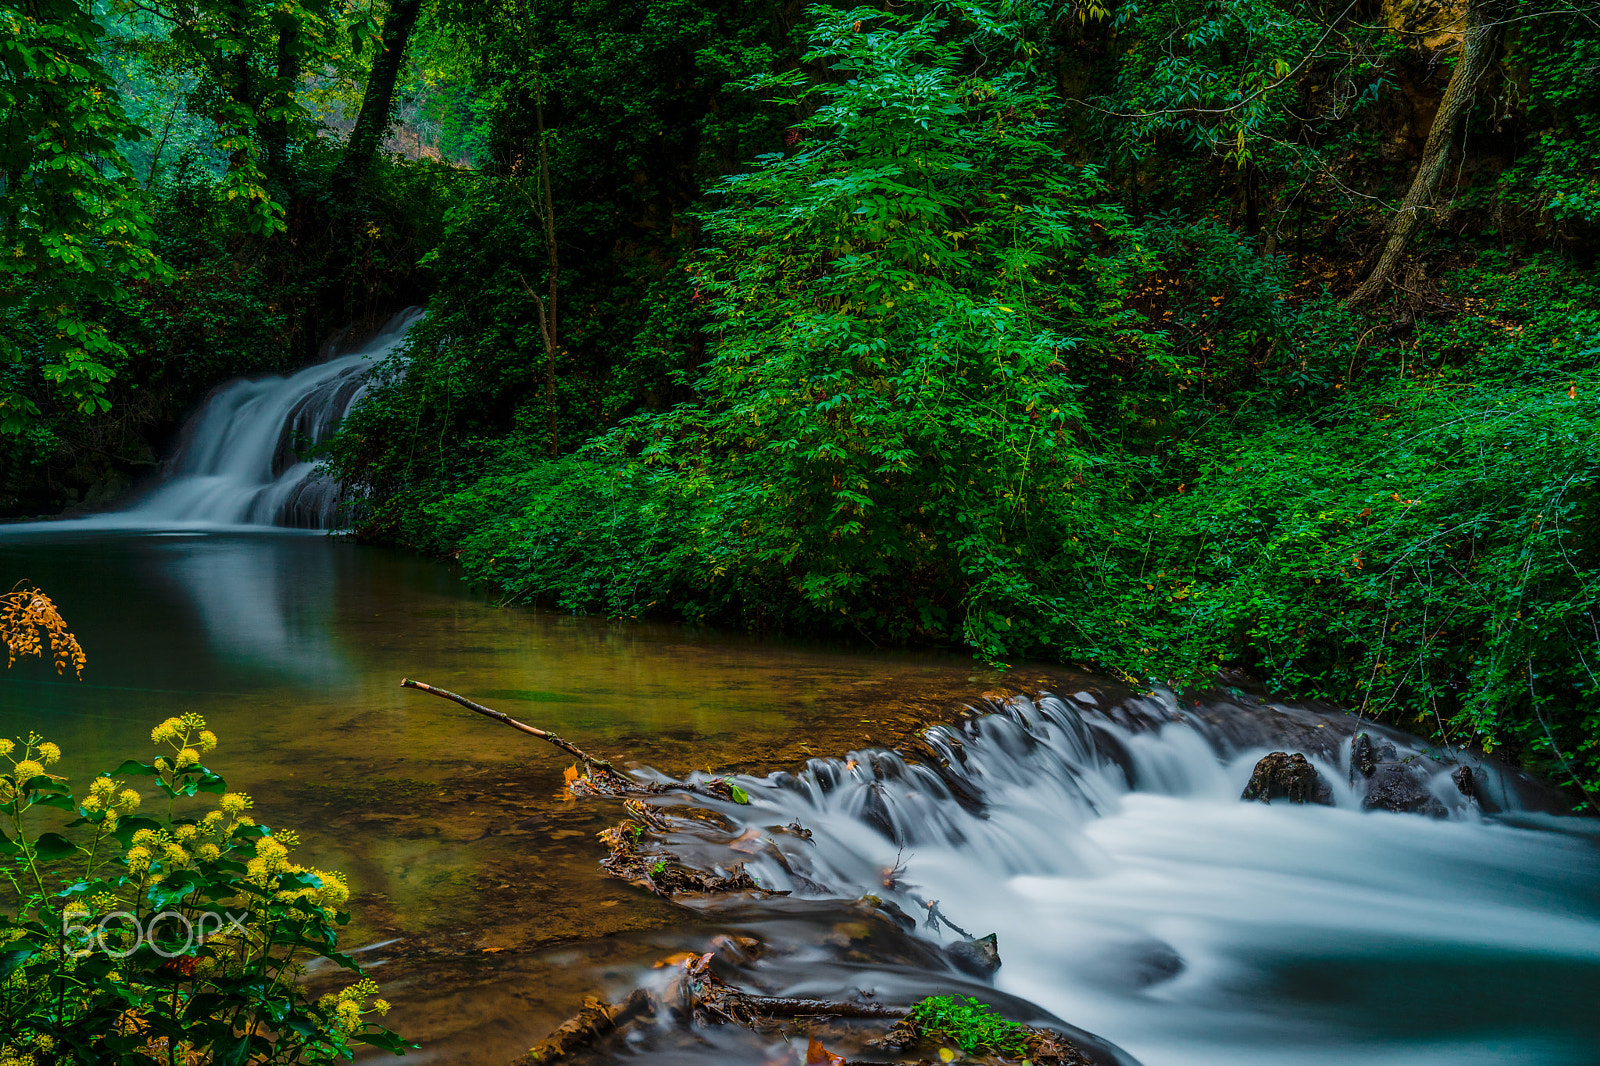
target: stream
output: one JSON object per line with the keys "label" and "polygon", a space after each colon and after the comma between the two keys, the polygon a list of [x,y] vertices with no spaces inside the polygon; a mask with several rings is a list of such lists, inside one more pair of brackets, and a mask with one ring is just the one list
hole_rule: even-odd
{"label": "stream", "polygon": [[[63,747],[62,772],[78,779],[149,751],[150,725],[185,710],[204,714],[223,742],[207,763],[254,798],[262,822],[301,831],[307,861],[350,874],[354,920],[344,938],[396,1006],[390,1023],[421,1046],[409,1062],[508,1064],[595,993],[617,996],[650,976],[653,961],[734,929],[784,947],[754,971],[769,994],[835,996],[860,988],[892,1002],[943,990],[978,995],[1034,1020],[1062,1019],[1112,1042],[1145,1066],[1304,1064],[1595,1066],[1600,1063],[1600,833],[1594,820],[1560,816],[1545,789],[1513,772],[1469,761],[1480,798],[1466,799],[1450,778],[1462,757],[1328,709],[1295,708],[1238,687],[1183,701],[1040,665],[995,674],[958,655],[874,653],[665,625],[613,622],[497,605],[440,564],[282,525],[331,525],[333,493],[281,446],[286,433],[326,432],[359,393],[359,361],[219,390],[191,427],[182,460],[134,510],[77,521],[0,527],[0,574],[44,587],[78,634],[90,662],[80,683],[27,659],[0,675],[0,736],[37,730]],[[604,875],[594,834],[620,817],[620,804],[565,794],[559,752],[397,683],[405,675],[463,693],[660,777],[737,773],[751,804],[721,806],[722,829],[675,842],[685,853],[759,836],[748,865],[762,885],[791,895],[685,909]],[[906,941],[919,962],[895,964],[849,946],[873,935],[849,907],[869,891],[913,909],[925,897],[974,934],[997,933],[1002,965],[989,984],[936,961],[954,935],[920,926]],[[1434,816],[1362,810],[1367,785],[1351,765],[1350,736],[1363,729],[1421,784]],[[1331,789],[1328,806],[1240,802],[1255,759],[1273,749],[1307,752]],[[786,1061],[771,1039],[717,1035],[694,1048],[622,1050],[654,1061]],[[253,443],[205,450],[227,432]],[[811,839],[770,831],[799,822]]]}

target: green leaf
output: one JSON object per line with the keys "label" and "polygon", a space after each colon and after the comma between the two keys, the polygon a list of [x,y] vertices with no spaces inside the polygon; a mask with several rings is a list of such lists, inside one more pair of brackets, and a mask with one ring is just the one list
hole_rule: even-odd
{"label": "green leaf", "polygon": [[29,947],[8,950],[0,953],[0,982],[4,982],[21,967],[34,957],[37,952],[37,948]]}
{"label": "green leaf", "polygon": [[136,775],[159,776],[160,772],[154,765],[129,759],[120,765],[111,776],[124,775]]}
{"label": "green leaf", "polygon": [[69,840],[53,832],[48,832],[40,835],[33,843],[35,854],[44,861],[53,862],[80,854],[80,848]]}

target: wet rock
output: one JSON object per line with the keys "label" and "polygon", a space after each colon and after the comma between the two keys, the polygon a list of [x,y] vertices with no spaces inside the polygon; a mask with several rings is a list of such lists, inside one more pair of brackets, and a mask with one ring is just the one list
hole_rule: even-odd
{"label": "wet rock", "polygon": [[907,842],[897,828],[887,805],[883,798],[880,785],[875,782],[865,790],[861,806],[855,815],[860,821],[876,830],[887,839],[896,844],[903,844]]}
{"label": "wet rock", "polygon": [[1477,784],[1472,768],[1466,765],[1461,765],[1451,774],[1452,780],[1460,792],[1466,799],[1477,799]]}
{"label": "wet rock", "polygon": [[1376,768],[1362,802],[1363,810],[1383,810],[1399,813],[1416,813],[1436,817],[1444,817],[1449,813],[1429,789],[1425,775],[1418,773],[1404,762],[1381,762]]}
{"label": "wet rock", "polygon": [[1371,778],[1376,769],[1378,759],[1370,736],[1364,732],[1356,735],[1352,742],[1351,758],[1352,782],[1356,773],[1365,778]]}
{"label": "wet rock", "polygon": [[945,947],[946,954],[957,968],[974,976],[987,977],[1000,968],[1001,960],[998,951],[996,934],[992,933],[984,937],[956,942]]}
{"label": "wet rock", "polygon": [[1331,805],[1331,791],[1305,756],[1299,753],[1273,752],[1259,760],[1241,796],[1242,800],[1258,800],[1267,804],[1276,799],[1286,799],[1292,803],[1313,803]]}

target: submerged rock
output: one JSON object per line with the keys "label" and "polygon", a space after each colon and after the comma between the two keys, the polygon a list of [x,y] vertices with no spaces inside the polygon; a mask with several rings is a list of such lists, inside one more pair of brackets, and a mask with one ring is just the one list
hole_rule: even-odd
{"label": "submerged rock", "polygon": [[984,937],[956,942],[945,948],[946,953],[956,967],[975,976],[986,977],[1000,969],[1001,961],[998,951],[996,934],[992,933]]}
{"label": "submerged rock", "polygon": [[1258,800],[1267,804],[1276,799],[1285,799],[1293,803],[1312,803],[1331,805],[1331,790],[1320,778],[1315,768],[1301,753],[1273,752],[1259,759],[1241,796],[1242,800]]}

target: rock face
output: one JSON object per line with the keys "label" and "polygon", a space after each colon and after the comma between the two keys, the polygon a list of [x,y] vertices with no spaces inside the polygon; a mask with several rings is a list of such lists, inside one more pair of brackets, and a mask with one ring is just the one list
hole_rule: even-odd
{"label": "rock face", "polygon": [[1292,803],[1313,803],[1331,805],[1331,791],[1305,756],[1299,753],[1273,752],[1260,759],[1253,770],[1252,775],[1241,795],[1242,800],[1257,800],[1268,803],[1275,799],[1285,799]]}

